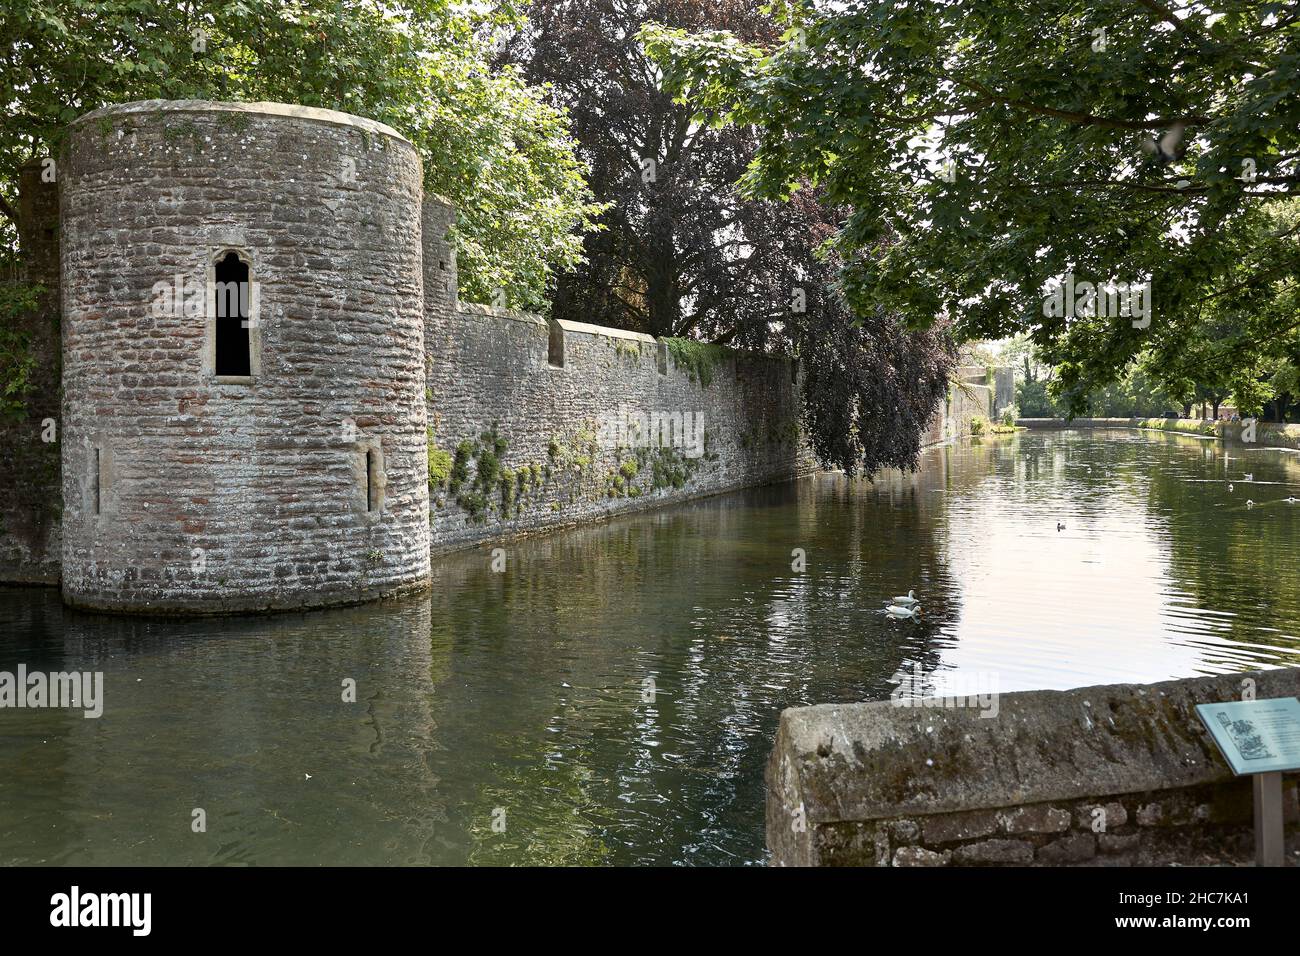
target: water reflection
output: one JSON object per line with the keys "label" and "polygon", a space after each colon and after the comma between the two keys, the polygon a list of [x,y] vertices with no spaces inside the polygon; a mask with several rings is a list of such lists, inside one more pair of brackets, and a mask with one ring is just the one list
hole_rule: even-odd
{"label": "water reflection", "polygon": [[[1300,485],[1300,454],[1242,450],[1156,433],[1025,435],[927,452],[917,475],[887,475],[871,485],[829,475],[509,545],[506,573],[492,573],[486,549],[439,559],[432,593],[394,603],[300,615],[199,621],[130,620],[70,613],[48,591],[0,590],[0,668],[104,670],[106,714],[98,721],[67,711],[0,711],[0,863],[186,864],[753,863],[762,859],[763,768],[780,708],[807,703],[883,698],[916,663],[940,685],[951,675],[994,674],[1002,690],[1165,678],[1289,663],[1300,659],[1300,507],[1284,502]],[[924,599],[923,621],[889,621],[876,612],[884,600],[911,587]],[[206,810],[207,833],[191,831],[194,808]],[[356,680],[357,703],[342,701],[342,682]],[[807,571],[791,570],[795,548],[806,552]]]}

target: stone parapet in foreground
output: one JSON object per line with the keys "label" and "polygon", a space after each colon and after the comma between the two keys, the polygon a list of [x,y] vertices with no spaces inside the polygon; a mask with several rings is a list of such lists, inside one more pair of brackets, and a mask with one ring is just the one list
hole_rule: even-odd
{"label": "stone parapet in foreground", "polygon": [[[1185,679],[1147,685],[1118,684],[1063,691],[1031,691],[1001,695],[995,716],[983,718],[977,708],[901,707],[889,701],[795,708],[784,711],[767,771],[767,842],[773,865],[1132,865],[1246,863],[1253,857],[1251,780],[1234,777],[1193,709],[1197,703],[1241,699],[1244,680],[1252,680],[1258,699],[1300,695],[1300,668]],[[1283,776],[1289,863],[1299,861],[1297,773]]]}

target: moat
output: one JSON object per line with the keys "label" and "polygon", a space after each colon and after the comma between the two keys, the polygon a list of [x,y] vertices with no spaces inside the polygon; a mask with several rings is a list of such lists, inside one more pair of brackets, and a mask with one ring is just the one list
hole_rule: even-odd
{"label": "moat", "polygon": [[[1300,455],[1146,431],[1020,433],[925,451],[918,474],[851,482],[838,474],[708,499],[506,545],[506,570],[494,572],[488,546],[435,559],[432,592],[390,603],[279,616],[169,621],[105,617],[66,610],[52,589],[0,589],[0,669],[104,671],[104,715],[88,720],[77,710],[0,710],[0,864],[750,864],[763,862],[763,770],[780,710],[795,705],[883,698],[918,664],[937,681],[991,674],[1001,691],[1164,679],[1300,663],[1300,503]],[[885,600],[912,587],[922,600],[922,621],[890,621],[877,612]],[[206,813],[206,833],[192,832],[194,809]],[[795,548],[806,552],[806,570],[791,570]],[[356,703],[341,700],[348,679],[356,681]]]}

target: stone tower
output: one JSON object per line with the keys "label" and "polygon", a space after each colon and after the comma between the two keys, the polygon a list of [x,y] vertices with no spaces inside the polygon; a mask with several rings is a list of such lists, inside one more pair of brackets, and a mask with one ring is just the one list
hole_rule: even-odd
{"label": "stone tower", "polygon": [[104,108],[74,122],[59,164],[63,306],[63,593],[71,604],[108,610],[201,613],[307,607],[359,601],[426,585],[429,559],[420,160],[411,143],[383,124],[331,111],[266,103],[148,101]]}

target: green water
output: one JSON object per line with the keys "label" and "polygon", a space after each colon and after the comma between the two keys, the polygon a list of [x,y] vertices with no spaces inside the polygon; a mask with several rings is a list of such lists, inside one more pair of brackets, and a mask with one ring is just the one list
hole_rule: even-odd
{"label": "green water", "polygon": [[[508,543],[506,572],[492,572],[488,547],[438,559],[432,593],[398,602],[310,614],[195,621],[128,620],[72,613],[48,590],[0,589],[0,670],[100,670],[105,674],[105,715],[96,721],[69,710],[0,710],[0,864],[750,864],[763,861],[763,771],[780,709],[793,705],[884,698],[918,664],[937,686],[972,675],[992,675],[1001,691],[1160,679],[1300,662],[1300,509],[1300,453],[1237,450],[1156,432],[1031,434],[926,451],[919,474],[855,483],[835,475],[706,500],[567,533]],[[922,622],[886,620],[876,609],[913,586],[924,603]],[[342,702],[343,680],[356,680],[357,703]],[[790,568],[796,547],[807,553],[804,573]],[[206,813],[206,833],[191,829],[196,807]]]}

